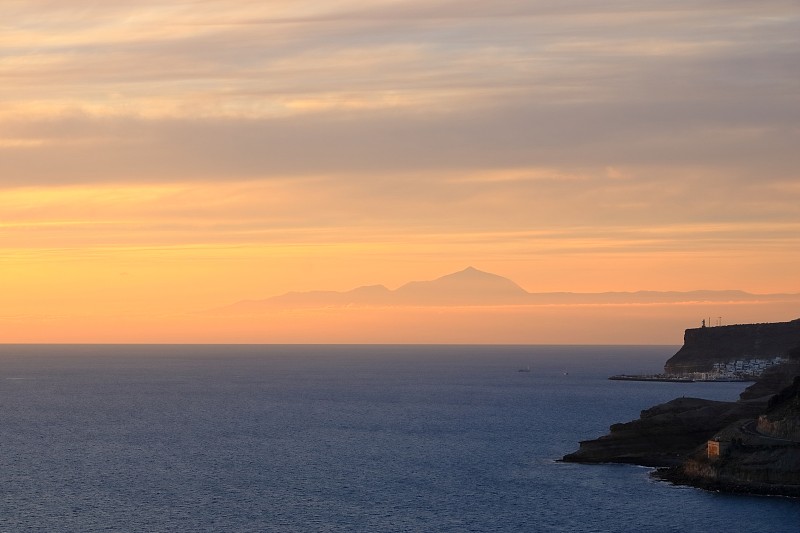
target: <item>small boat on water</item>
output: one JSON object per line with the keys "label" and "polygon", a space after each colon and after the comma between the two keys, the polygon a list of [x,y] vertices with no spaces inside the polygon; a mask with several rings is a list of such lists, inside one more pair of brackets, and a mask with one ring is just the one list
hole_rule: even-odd
{"label": "small boat on water", "polygon": [[527,373],[531,372],[530,366],[527,367],[518,369],[517,372],[522,372]]}

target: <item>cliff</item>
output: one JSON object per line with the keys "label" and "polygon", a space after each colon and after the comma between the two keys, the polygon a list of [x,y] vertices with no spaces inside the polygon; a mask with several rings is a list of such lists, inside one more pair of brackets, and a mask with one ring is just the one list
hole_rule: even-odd
{"label": "cliff", "polygon": [[800,357],[800,318],[791,322],[735,325],[686,329],[684,337],[684,343],[680,350],[665,363],[665,372],[671,374],[711,371],[714,363],[724,363],[737,360],[756,359],[772,359],[776,357]]}
{"label": "cliff", "polygon": [[[710,335],[703,330],[687,330],[687,344],[670,361],[681,355],[684,368],[694,368],[730,357],[735,360],[749,356],[764,358],[780,355],[785,361],[768,369],[732,403],[692,398],[679,398],[642,411],[638,420],[612,425],[609,434],[593,440],[582,441],[578,450],[561,458],[566,462],[591,463],[625,463],[661,467],[654,475],[669,481],[714,490],[793,496],[800,497],[800,344],[795,345],[795,332],[800,330],[800,320],[787,323],[705,329],[718,331]],[[719,455],[709,456],[709,440],[718,443]],[[767,338],[770,330],[779,334],[778,340]],[[717,339],[718,346],[708,339]],[[735,344],[746,343],[744,348]]]}
{"label": "cliff", "polygon": [[800,496],[800,376],[795,378],[793,383],[771,399],[764,412],[755,420],[744,420],[735,422],[716,434],[713,440],[721,446],[719,454],[709,453],[707,447],[700,445],[692,456],[679,466],[661,470],[656,474],[661,478],[675,483],[691,485],[712,490],[793,496]]}
{"label": "cliff", "polygon": [[761,399],[766,401],[773,395],[791,385],[794,377],[800,375],[800,358],[795,355],[793,359],[787,361],[780,365],[775,366],[764,371],[755,383],[745,389],[740,395],[740,400],[750,400]]}
{"label": "cliff", "polygon": [[757,431],[761,434],[776,438],[794,441],[800,443],[800,376],[796,376],[791,385],[770,399],[767,412],[758,418],[757,425]]}
{"label": "cliff", "polygon": [[700,444],[704,443],[716,433],[735,421],[757,416],[766,405],[766,401],[746,402],[723,402],[692,398],[679,398],[642,411],[639,419],[630,422],[611,425],[609,434],[593,440],[581,441],[579,450],[563,457],[564,462],[593,463],[627,463],[648,466],[676,466],[690,456]]}

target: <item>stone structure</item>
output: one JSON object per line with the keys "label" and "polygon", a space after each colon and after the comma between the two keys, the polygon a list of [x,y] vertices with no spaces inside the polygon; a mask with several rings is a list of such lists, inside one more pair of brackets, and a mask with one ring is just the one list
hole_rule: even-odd
{"label": "stone structure", "polygon": [[708,441],[707,444],[707,457],[713,460],[725,455],[728,451],[729,447],[729,443],[716,438]]}

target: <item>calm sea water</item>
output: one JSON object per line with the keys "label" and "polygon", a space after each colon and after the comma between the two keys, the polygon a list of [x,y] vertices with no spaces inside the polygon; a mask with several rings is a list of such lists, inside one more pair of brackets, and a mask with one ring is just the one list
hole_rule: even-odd
{"label": "calm sea water", "polygon": [[636,418],[640,410],[681,395],[735,400],[743,384],[681,384],[612,382],[605,379],[611,373],[657,371],[676,347],[454,346],[0,346],[0,531],[265,531],[286,532],[349,531],[383,532],[554,531],[797,532],[800,528],[800,500],[721,495],[650,480],[647,469],[633,466],[589,466],[558,463],[554,460],[576,448],[578,441],[604,434],[611,423]]}

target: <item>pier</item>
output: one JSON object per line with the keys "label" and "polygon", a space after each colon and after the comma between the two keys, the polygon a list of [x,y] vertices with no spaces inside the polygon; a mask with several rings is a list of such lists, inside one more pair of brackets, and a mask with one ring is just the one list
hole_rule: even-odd
{"label": "pier", "polygon": [[678,382],[684,383],[695,382],[753,382],[767,369],[787,361],[782,356],[776,356],[771,358],[757,358],[741,359],[725,362],[717,362],[712,365],[712,370],[707,372],[668,373],[635,375],[622,374],[609,377],[610,380],[633,381]]}

